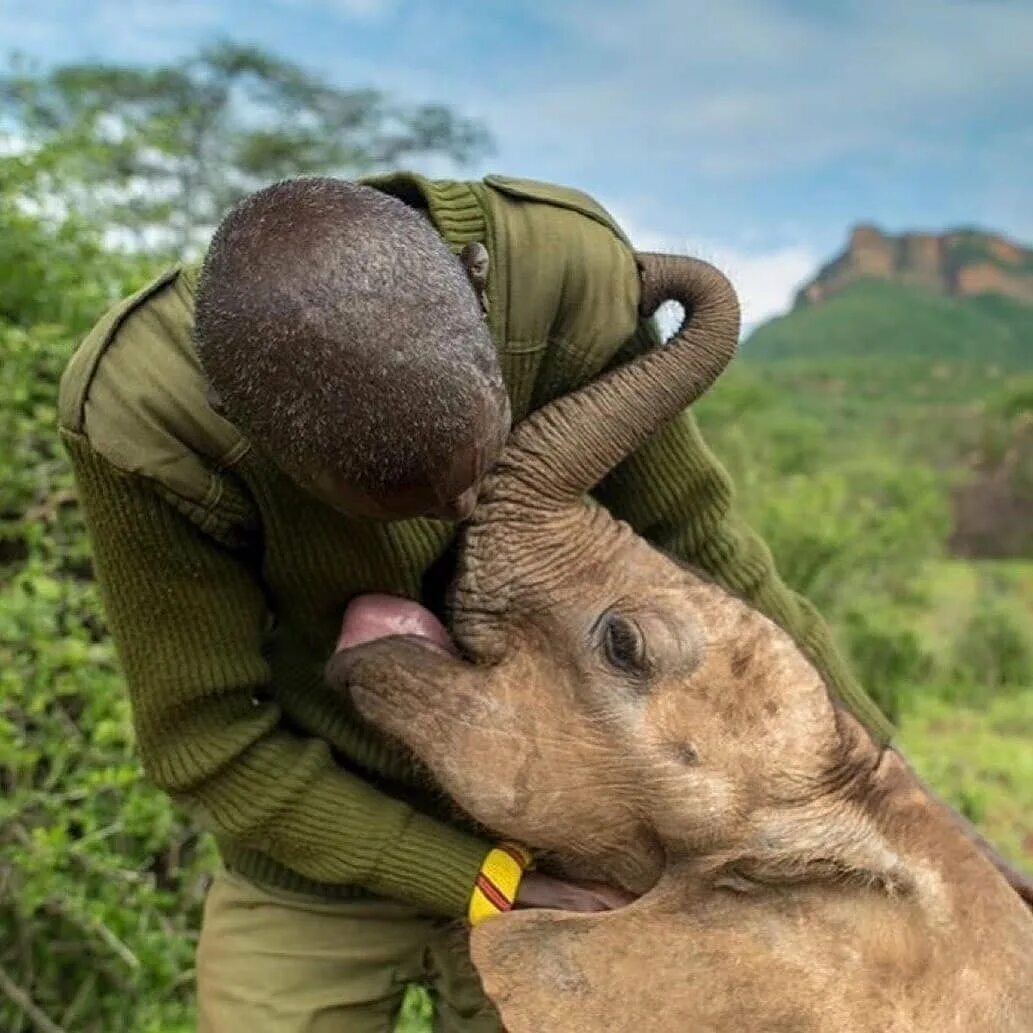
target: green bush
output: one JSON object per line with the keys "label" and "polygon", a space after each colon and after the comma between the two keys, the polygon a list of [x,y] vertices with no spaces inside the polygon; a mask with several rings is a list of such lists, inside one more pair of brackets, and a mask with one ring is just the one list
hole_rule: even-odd
{"label": "green bush", "polygon": [[980,701],[979,705],[970,707],[926,693],[914,694],[908,702],[899,739],[901,748],[923,778],[966,816],[980,826],[982,832],[1006,855],[1022,865],[1029,866],[1033,833],[1033,756],[1029,741],[1033,735],[1033,688]]}
{"label": "green bush", "polygon": [[1033,374],[1027,374],[1011,377],[1007,386],[993,393],[985,402],[985,411],[1008,421],[1033,415]]}
{"label": "green bush", "polygon": [[880,597],[890,603],[909,599],[918,574],[925,563],[941,554],[948,524],[946,493],[931,470],[912,464],[904,464],[876,456],[863,455],[854,461],[779,479],[767,473],[763,483],[754,483],[754,496],[743,502],[748,515],[767,542],[787,583],[808,597],[832,620],[854,609],[854,599]]}
{"label": "green bush", "polygon": [[908,612],[888,607],[873,600],[868,607],[848,610],[841,622],[844,643],[857,674],[873,699],[894,724],[899,723],[905,700],[915,687],[926,682],[933,667],[933,659],[926,650]]}
{"label": "green bush", "polygon": [[1004,602],[991,602],[984,599],[982,607],[969,618],[957,639],[950,676],[953,683],[968,687],[967,694],[970,698],[974,692],[983,695],[1003,690],[1033,687],[1033,633],[1029,630],[1029,615]]}
{"label": "green bush", "polygon": [[[161,795],[143,783],[133,752],[130,718],[93,584],[65,571],[43,533],[29,535],[30,555],[5,587],[0,600],[0,773],[4,790],[0,813],[0,883],[0,966],[50,1019],[65,1028],[100,1033],[189,1028],[189,998],[193,945],[210,852]],[[0,1029],[17,1030],[24,1026],[10,1000],[0,1000]]]}
{"label": "green bush", "polygon": [[[88,545],[67,463],[56,435],[56,382],[78,336],[112,298],[137,286],[150,275],[154,262],[105,257],[88,231],[66,225],[54,231],[27,219],[7,219],[3,227],[23,232],[19,241],[0,236],[1,302],[7,316],[25,317],[0,324],[0,352],[7,388],[0,412],[0,436],[5,462],[0,473],[0,974],[0,1029],[14,1032],[32,1028],[27,1012],[33,1008],[64,1028],[89,1033],[193,1029],[191,998],[192,958],[206,873],[212,865],[212,852],[161,794],[144,784],[133,750],[130,716],[90,570]],[[18,276],[17,263],[24,263],[30,274]],[[30,324],[41,317],[68,321]]]}
{"label": "green bush", "polygon": [[127,283],[137,283],[141,272],[154,265],[154,259],[143,259],[103,248],[100,234],[74,218],[55,225],[29,215],[14,197],[4,197],[2,179],[9,166],[0,158],[0,321],[25,327],[44,325],[57,326],[74,335],[86,330],[111,299],[118,296]]}

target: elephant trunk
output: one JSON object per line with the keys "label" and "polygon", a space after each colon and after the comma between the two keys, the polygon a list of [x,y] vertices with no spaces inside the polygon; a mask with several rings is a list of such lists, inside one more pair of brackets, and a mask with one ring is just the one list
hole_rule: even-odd
{"label": "elephant trunk", "polygon": [[712,266],[694,258],[641,252],[636,256],[641,278],[640,314],[650,317],[666,299],[682,303],[686,314],[678,331],[669,342],[536,411],[515,429],[493,476],[486,501],[531,498],[538,513],[571,503],[591,489],[615,466],[708,389],[733,357],[739,334],[739,306],[734,290],[726,278]]}

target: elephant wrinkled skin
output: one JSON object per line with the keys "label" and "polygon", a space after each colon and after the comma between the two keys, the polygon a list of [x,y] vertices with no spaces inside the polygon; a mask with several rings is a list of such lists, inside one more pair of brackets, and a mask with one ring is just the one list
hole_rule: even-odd
{"label": "elephant wrinkled skin", "polygon": [[644,313],[673,296],[689,314],[672,342],[535,413],[515,430],[465,533],[450,612],[458,656],[411,636],[380,639],[338,653],[327,667],[327,682],[350,695],[362,715],[412,748],[461,807],[495,834],[524,841],[567,876],[605,880],[645,895],[626,909],[594,915],[522,910],[485,922],[472,932],[472,954],[488,991],[512,1033],[586,1033],[591,1030],[834,1031],[838,1033],[1016,1033],[1033,1029],[1033,919],[1017,895],[893,751],[875,745],[857,721],[835,704],[814,668],[786,633],[739,599],[656,550],[582,496],[622,458],[709,387],[731,356],[738,334],[737,300],[724,278],[704,263],[670,256],[641,255]]}

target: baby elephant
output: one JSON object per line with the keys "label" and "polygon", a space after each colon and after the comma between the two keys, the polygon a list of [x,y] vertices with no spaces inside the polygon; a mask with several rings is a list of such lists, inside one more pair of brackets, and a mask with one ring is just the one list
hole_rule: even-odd
{"label": "baby elephant", "polygon": [[640,255],[644,313],[674,297],[689,314],[673,341],[533,415],[516,429],[466,531],[450,609],[459,657],[418,636],[384,638],[338,653],[328,668],[328,682],[349,693],[360,713],[414,750],[458,804],[495,833],[529,843],[569,876],[605,880],[645,895],[628,908],[599,915],[520,910],[484,923],[472,932],[473,959],[512,1033],[586,1033],[599,1030],[783,1031],[1017,1033],[1033,1029],[1033,919],[1021,900],[892,751],[880,748],[836,701],[789,635],[750,606],[650,546],[583,496],[617,463],[710,386],[733,353],[739,329],[736,296],[722,276],[704,263],[670,256]]}

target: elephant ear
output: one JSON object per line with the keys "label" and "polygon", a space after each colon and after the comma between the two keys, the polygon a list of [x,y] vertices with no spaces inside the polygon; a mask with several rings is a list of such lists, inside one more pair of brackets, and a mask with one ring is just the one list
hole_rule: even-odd
{"label": "elephant ear", "polygon": [[471,954],[486,993],[498,1009],[507,1033],[596,1033],[600,1030],[645,1030],[676,1033],[693,1028],[701,1013],[695,1005],[702,992],[687,979],[692,946],[687,927],[672,915],[647,915],[631,909],[592,916],[544,910],[518,911],[481,924],[471,933]]}
{"label": "elephant ear", "polygon": [[[857,972],[857,950],[835,930],[820,934],[805,922],[773,944],[770,930],[785,926],[781,897],[767,906],[751,901],[747,907],[732,894],[672,905],[654,892],[627,908],[594,916],[542,910],[519,911],[484,922],[471,933],[471,954],[488,997],[495,1003],[508,1033],[596,1033],[601,1030],[659,1033],[682,1033],[686,1031],[789,1030],[810,1033],[828,1029],[881,1030],[893,1025],[891,1016],[875,1007],[880,994],[858,980],[871,973]],[[845,1010],[834,1006],[851,985],[873,995],[859,1005],[855,998]],[[850,1023],[860,1015],[861,1025]]]}
{"label": "elephant ear", "polygon": [[507,1033],[536,1033],[547,1030],[562,1033],[585,1033],[599,1028],[592,1016],[597,997],[596,976],[591,958],[584,957],[578,943],[592,935],[608,916],[583,916],[548,910],[527,910],[501,916],[476,927],[471,934],[471,956],[481,978],[485,992],[498,1009]]}

